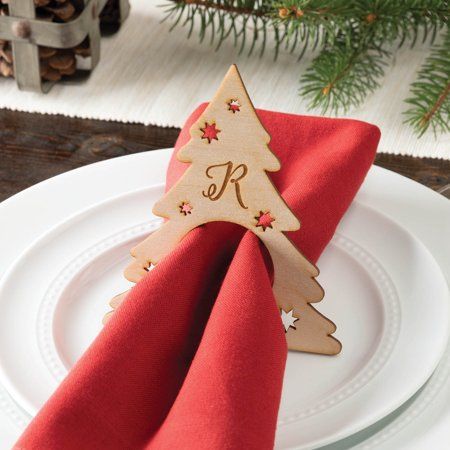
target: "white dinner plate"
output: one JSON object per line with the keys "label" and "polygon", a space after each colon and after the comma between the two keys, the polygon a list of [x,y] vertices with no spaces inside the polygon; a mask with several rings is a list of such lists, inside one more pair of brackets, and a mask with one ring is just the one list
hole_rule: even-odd
{"label": "white dinner plate", "polygon": [[[343,221],[335,238],[319,262],[322,272],[320,279],[328,294],[318,308],[339,323],[338,337],[345,343],[341,356],[330,358],[311,355],[289,354],[277,441],[280,448],[308,448],[330,442],[361,429],[392,411],[417,390],[432,372],[444,347],[447,325],[447,288],[437,264],[422,244],[402,228],[375,210],[355,202]],[[107,299],[127,285],[119,273],[126,263],[128,247],[156,225],[150,218],[151,205],[162,193],[162,185],[142,188],[162,180],[168,158],[160,156],[165,152],[152,152],[147,154],[123,158],[85,168],[85,185],[79,184],[82,207],[92,205],[86,210],[72,209],[73,217],[67,218],[63,213],[51,223],[55,226],[31,246],[18,260],[3,280],[0,301],[3,314],[0,318],[0,354],[3,380],[16,400],[32,414],[42,403],[99,330],[101,317],[107,309]],[[114,198],[94,192],[89,203],[89,189],[96,188],[99,177],[108,184],[108,172],[99,168],[109,164],[111,176],[125,166],[133,166],[139,181],[128,193],[113,192]],[[20,228],[24,226],[19,219],[16,236],[12,236],[8,243],[20,247]],[[154,176],[146,180],[142,166],[147,163]],[[67,197],[77,203],[80,199],[73,190]],[[39,206],[30,197],[29,209]],[[74,173],[59,177],[70,181]],[[30,384],[30,369],[36,381]],[[54,189],[62,180],[54,179]],[[41,198],[38,204],[44,205],[45,199]]]}

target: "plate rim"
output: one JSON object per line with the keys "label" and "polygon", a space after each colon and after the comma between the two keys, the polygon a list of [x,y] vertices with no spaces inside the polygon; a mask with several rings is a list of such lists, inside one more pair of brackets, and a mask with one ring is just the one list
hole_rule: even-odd
{"label": "plate rim", "polygon": [[[56,224],[45,233],[40,235],[16,260],[2,279],[0,283],[0,296],[3,291],[5,284],[27,257],[31,253],[36,252],[36,246],[43,245],[52,240],[52,235],[62,227],[66,228],[70,222],[79,220],[93,212],[100,207],[104,208],[118,200],[122,200],[127,197],[158,188],[161,188],[161,184],[156,184],[131,191],[127,191],[91,205],[84,209],[79,211]],[[438,265],[431,254],[419,239],[418,239],[404,227],[400,225],[386,215],[376,209],[357,201],[354,201],[364,210],[369,210],[372,214],[376,214],[403,233],[419,247],[421,251],[427,253],[430,261],[434,261],[435,271],[442,279],[443,276]],[[445,336],[441,341],[442,343],[439,355],[435,360],[435,365],[424,372],[420,382],[421,384],[417,386],[419,382],[401,397],[399,399],[397,403],[401,404],[406,399],[415,393],[429,377],[432,372],[438,363],[441,355],[444,350],[447,340]],[[35,407],[30,405],[27,398],[23,396],[4,372],[3,366],[1,367],[0,374],[0,379],[10,392],[14,393],[13,398],[21,398],[22,406],[27,405],[26,409],[31,413],[31,409],[35,413]],[[333,436],[329,442],[334,442],[338,439],[345,437],[366,427],[393,411],[398,406],[395,404],[385,409],[383,413],[380,412],[376,417],[366,421],[365,425],[359,426],[353,430],[348,431],[349,427],[345,427],[347,431],[340,437]],[[326,445],[327,441],[322,439],[319,445]],[[448,320],[447,322],[447,333],[448,331]]]}
{"label": "plate rim", "polygon": [[[362,370],[357,374],[356,379],[367,379],[367,383],[383,367],[394,347],[398,333],[395,329],[400,319],[400,303],[395,285],[378,260],[360,245],[342,233],[337,232],[330,243],[346,253],[354,257],[359,254],[365,261],[367,265],[378,272],[374,279],[378,288],[386,287],[389,292],[385,295],[387,302],[384,303],[384,310],[388,309],[392,314],[387,316],[394,319],[395,327],[389,330],[390,342],[386,342],[387,336],[383,335],[375,350],[372,358]],[[55,296],[64,292],[67,287],[67,283],[63,284],[61,280],[70,282],[67,278],[67,268],[72,272],[74,267],[78,270],[72,273],[71,280],[84,270],[88,264],[95,260],[99,255],[91,255],[85,258],[86,254],[91,253],[92,247],[88,247],[77,253],[53,278],[51,283],[47,289],[39,306],[37,317],[37,326],[38,342],[41,346],[39,350],[51,374],[59,383],[67,375],[67,371],[63,363],[53,367],[55,357],[60,358],[56,345],[54,345],[51,322],[44,325],[42,320],[47,316],[53,317],[59,305],[53,301]],[[156,218],[143,223],[139,223],[114,233],[100,241],[93,247],[111,248],[110,242],[120,237],[127,238],[133,238],[143,232],[147,233],[154,229],[155,225],[161,223],[161,219]],[[279,418],[278,425],[280,426],[300,420],[316,413],[303,411]],[[341,390],[350,390],[350,386],[355,383],[348,383],[335,394],[323,401],[331,406],[338,402],[344,401],[345,398],[338,400],[339,395]],[[53,234],[57,232],[57,228],[48,232],[41,240],[53,241]],[[144,188],[136,192],[138,195],[156,187],[152,186],[151,188]],[[375,214],[379,214],[370,208],[360,204],[360,208],[369,210]],[[351,395],[359,389],[353,385],[351,391],[347,396]],[[46,354],[50,348],[52,355]],[[122,246],[122,241],[116,243]],[[359,388],[364,387],[365,381]],[[381,345],[387,347],[382,350]],[[315,406],[319,410],[322,406]],[[129,232],[133,230],[133,236]],[[81,259],[82,265],[78,264]]]}
{"label": "plate rim", "polygon": [[[410,233],[419,240],[430,253],[434,259],[439,262],[438,266],[442,265],[442,270],[448,275],[448,259],[444,257],[443,252],[433,244],[432,240],[427,238],[421,229],[416,226],[412,232],[407,227],[408,224],[400,214],[397,221],[396,212],[379,204],[378,199],[372,198],[373,192],[367,192],[368,198],[364,198],[359,201],[367,207],[371,207],[372,203],[366,203],[369,198],[376,205],[372,208],[384,215]],[[416,190],[416,193],[422,193],[424,196],[433,198],[433,207],[435,216],[438,202],[448,210],[448,202],[437,193],[415,181],[407,178],[399,174],[374,165],[371,169],[372,174],[371,179],[372,184],[376,182],[381,177],[387,176],[389,184],[401,183],[407,191]],[[130,160],[137,156],[147,158],[149,153],[165,153],[166,157],[173,149],[163,149],[161,150],[153,150],[146,152],[116,158],[106,161],[100,161],[91,165],[78,168],[43,181],[20,192],[0,203],[0,214],[4,213],[3,207],[15,202],[16,198],[19,202],[23,199],[30,190],[34,193],[52,182],[55,178],[60,179],[79,171],[85,171],[87,168],[108,163],[114,164],[119,160],[127,159]],[[406,213],[412,214],[411,209],[406,208]],[[442,235],[442,229],[439,234]],[[42,234],[41,232],[36,239]],[[424,243],[421,239],[425,239]]]}

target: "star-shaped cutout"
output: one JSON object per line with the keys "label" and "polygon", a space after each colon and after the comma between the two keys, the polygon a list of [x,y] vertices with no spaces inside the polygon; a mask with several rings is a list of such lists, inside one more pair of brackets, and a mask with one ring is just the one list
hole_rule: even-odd
{"label": "star-shaped cutout", "polygon": [[233,115],[235,112],[239,112],[240,110],[241,105],[237,99],[232,99],[229,103],[228,101],[229,110],[233,112]]}
{"label": "star-shaped cutout", "polygon": [[218,140],[218,133],[222,131],[218,129],[217,129],[215,123],[209,124],[207,123],[209,122],[205,122],[205,127],[200,129],[203,133],[204,134],[200,137],[203,139],[207,139],[209,144],[213,140]]}
{"label": "star-shaped cutout", "polygon": [[287,312],[282,309],[281,310],[281,319],[286,332],[291,328],[296,329],[296,325],[295,327],[293,323],[300,319],[294,316],[293,315],[293,309]]}
{"label": "star-shaped cutout", "polygon": [[179,206],[180,210],[180,213],[184,214],[185,216],[192,213],[193,208],[191,204],[188,202],[181,202],[183,203]]}
{"label": "star-shaped cutout", "polygon": [[271,216],[269,211],[266,212],[260,211],[260,215],[255,217],[257,221],[256,227],[262,227],[263,231],[265,231],[267,227],[273,229],[272,225],[272,221],[273,223],[276,219]]}

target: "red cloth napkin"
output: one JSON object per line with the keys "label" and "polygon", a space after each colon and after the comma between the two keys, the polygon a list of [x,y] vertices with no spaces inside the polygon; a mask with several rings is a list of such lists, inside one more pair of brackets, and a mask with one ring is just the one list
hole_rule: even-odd
{"label": "red cloth napkin", "polygon": [[[170,256],[166,258],[135,287],[107,325],[29,426],[17,443],[17,448],[46,450],[205,449],[271,449],[273,445],[287,351],[284,332],[271,288],[270,276],[258,238],[233,224],[212,223],[192,231]],[[288,234],[306,256],[315,262],[331,238],[339,221],[351,202],[373,161],[380,134],[376,127],[359,121],[299,116],[258,110],[261,121],[272,137],[271,148],[281,160],[282,170],[269,174],[286,201],[301,220],[302,229]],[[188,130],[207,105],[202,105],[189,118],[178,139],[174,154],[189,138]],[[173,185],[187,166],[172,158],[167,177],[167,187]]]}

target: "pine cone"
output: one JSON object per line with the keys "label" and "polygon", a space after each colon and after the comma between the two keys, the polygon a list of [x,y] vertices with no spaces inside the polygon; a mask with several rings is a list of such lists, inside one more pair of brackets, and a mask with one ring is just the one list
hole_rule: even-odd
{"label": "pine cone", "polygon": [[[87,37],[82,43],[75,47],[70,49],[58,49],[43,47],[39,47],[40,67],[41,76],[44,80],[53,81],[58,81],[64,76],[70,76],[74,74],[76,70],[76,55],[82,57],[86,57],[90,56],[90,51],[89,40]],[[84,0],[34,0],[36,7],[36,15],[37,19],[51,22],[64,23],[73,20],[83,11],[84,5]],[[12,51],[10,42],[0,40],[0,76],[9,77],[14,77]],[[107,17],[110,18],[113,13],[114,5],[118,15],[118,5],[117,0],[110,0],[105,8],[108,12]],[[8,15],[8,4],[9,0],[0,0],[0,15]]]}
{"label": "pine cone", "polygon": [[115,25],[119,24],[120,20],[120,9],[119,0],[109,0],[105,6],[100,15],[100,19],[102,24],[109,25]]}
{"label": "pine cone", "polygon": [[[39,49],[41,77],[45,80],[50,81],[58,81],[64,76],[69,76],[74,74],[76,70],[76,60],[75,56],[77,53],[75,48],[71,49],[59,49],[40,47]],[[83,2],[80,0],[34,0],[36,7],[36,15],[38,19],[61,23],[68,22],[76,18],[83,11]],[[89,52],[82,56],[89,56]]]}
{"label": "pine cone", "polygon": [[[7,77],[13,76],[12,52],[8,41],[0,40],[0,76]],[[8,8],[6,4],[4,4],[4,0],[0,0],[0,16],[8,15]]]}

